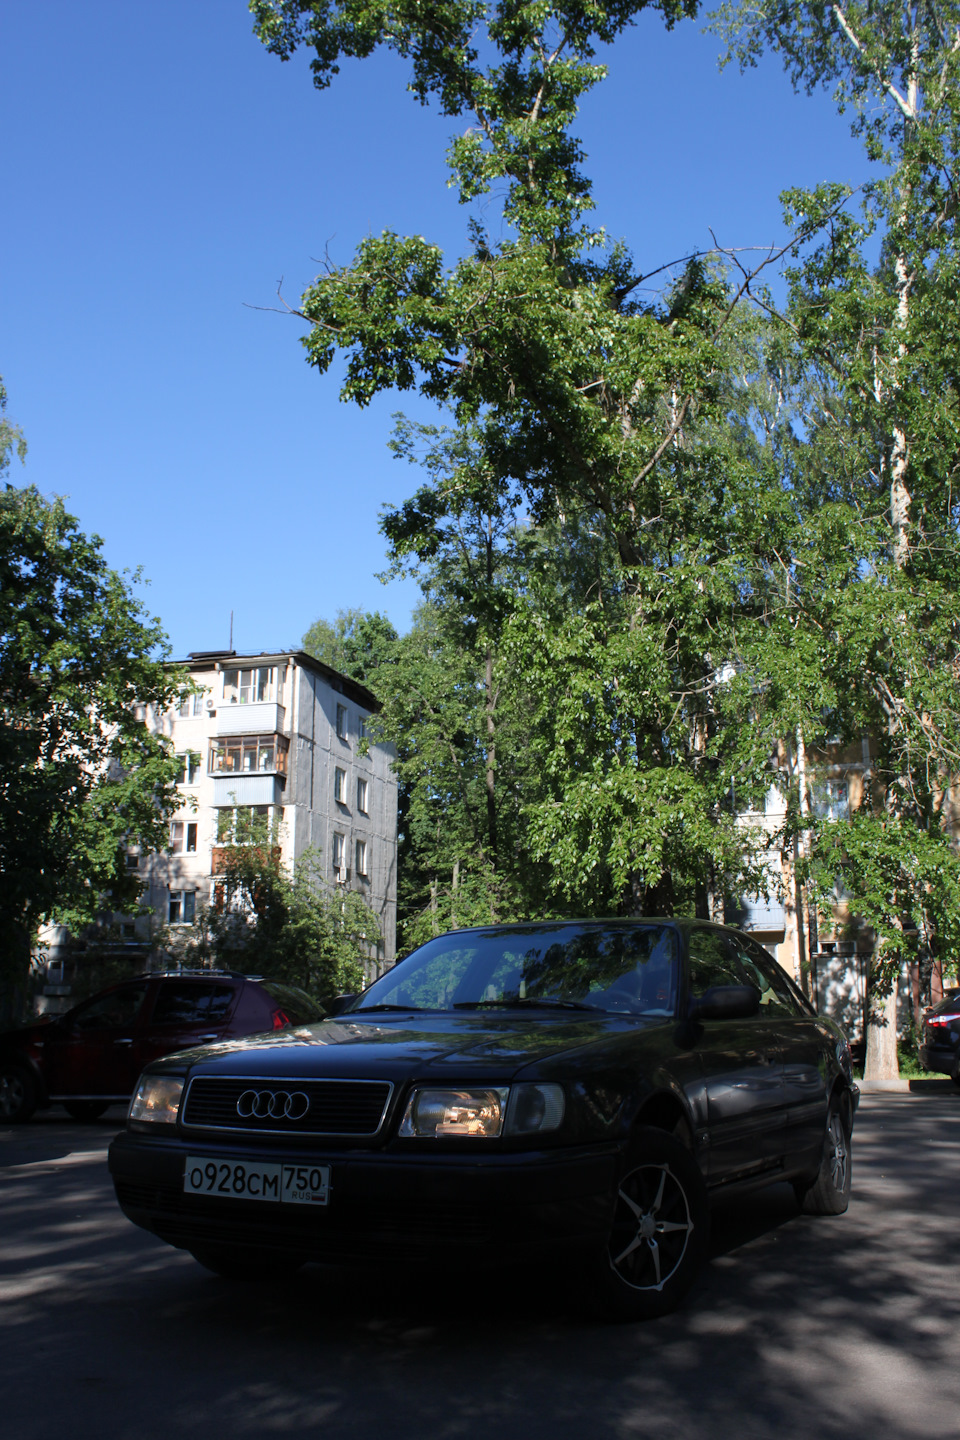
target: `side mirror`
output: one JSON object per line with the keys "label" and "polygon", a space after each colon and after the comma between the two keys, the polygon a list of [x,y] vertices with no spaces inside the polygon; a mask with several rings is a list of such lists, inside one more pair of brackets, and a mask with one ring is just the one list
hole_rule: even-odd
{"label": "side mirror", "polygon": [[328,1001],[325,1006],[327,1017],[332,1017],[341,1013],[353,1001],[358,997],[355,993],[353,994],[341,994]]}
{"label": "side mirror", "polygon": [[760,1006],[761,992],[755,985],[710,986],[700,997],[691,997],[687,1018],[692,1021],[746,1019],[757,1014]]}

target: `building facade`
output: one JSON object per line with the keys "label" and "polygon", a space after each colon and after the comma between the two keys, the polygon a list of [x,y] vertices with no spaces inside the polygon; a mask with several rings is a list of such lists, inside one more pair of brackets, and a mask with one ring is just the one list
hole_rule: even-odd
{"label": "building facade", "polygon": [[320,852],[319,871],[330,886],[342,885],[359,892],[380,921],[381,939],[367,959],[371,975],[394,963],[396,939],[397,781],[391,765],[393,748],[368,741],[365,727],[378,706],[373,694],[302,651],[253,655],[224,652],[193,652],[185,663],[198,689],[178,711],[143,716],[153,729],[168,737],[181,761],[181,807],[171,821],[169,850],[162,854],[128,853],[128,864],[139,872],[144,885],[143,901],[155,918],[172,927],[192,924],[202,904],[218,904],[218,848],[242,831],[241,816],[263,817],[275,831],[284,867],[290,871],[307,851]]}

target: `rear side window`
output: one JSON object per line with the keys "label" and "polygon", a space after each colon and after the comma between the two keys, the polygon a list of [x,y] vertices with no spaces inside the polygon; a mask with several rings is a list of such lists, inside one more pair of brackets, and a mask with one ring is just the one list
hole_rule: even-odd
{"label": "rear side window", "polygon": [[260,986],[267,994],[282,1010],[291,1024],[300,1025],[315,1023],[323,1019],[325,1014],[324,1010],[303,991],[296,987],[288,986],[271,981],[260,981]]}
{"label": "rear side window", "polygon": [[156,1025],[204,1026],[221,1023],[227,1016],[236,992],[232,986],[201,982],[163,981],[160,986],[152,1017],[152,1023]]}

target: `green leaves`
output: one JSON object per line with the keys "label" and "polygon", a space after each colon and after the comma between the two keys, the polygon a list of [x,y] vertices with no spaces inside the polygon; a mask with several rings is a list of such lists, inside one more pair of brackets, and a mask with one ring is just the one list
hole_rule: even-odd
{"label": "green leaves", "polygon": [[109,909],[135,908],[141,887],[125,866],[125,847],[138,841],[145,849],[161,849],[167,840],[167,819],[179,802],[176,786],[178,764],[166,741],[143,723],[148,708],[161,715],[188,691],[188,678],[165,663],[166,641],[158,622],[146,614],[124,579],[105,564],[99,538],[85,536],[59,500],[47,502],[36,490],[8,487],[0,497],[0,930],[25,964],[23,943],[9,938],[29,936],[39,922],[52,916],[79,923],[91,918],[109,894]]}
{"label": "green leaves", "polygon": [[364,957],[374,953],[381,935],[377,917],[357,892],[330,887],[324,879],[319,850],[306,850],[291,871],[282,866],[276,828],[260,817],[239,816],[233,839],[217,849],[217,904],[203,910],[186,941],[179,935],[178,943],[186,946],[182,959],[208,959],[249,973],[258,972],[300,987],[322,1002],[342,993],[356,993],[364,984]]}

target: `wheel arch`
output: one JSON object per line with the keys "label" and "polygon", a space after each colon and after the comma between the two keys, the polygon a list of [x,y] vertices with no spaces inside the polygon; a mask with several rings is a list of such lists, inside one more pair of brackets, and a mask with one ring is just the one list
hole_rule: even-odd
{"label": "wheel arch", "polygon": [[31,1057],[19,1050],[13,1049],[7,1049],[0,1052],[0,1066],[16,1068],[27,1073],[36,1086],[38,1107],[46,1107],[49,1103],[48,1092],[41,1069]]}
{"label": "wheel arch", "polygon": [[680,1096],[673,1090],[659,1090],[646,1097],[637,1108],[632,1121],[632,1128],[649,1127],[663,1130],[677,1137],[692,1153],[694,1133],[688,1110]]}

